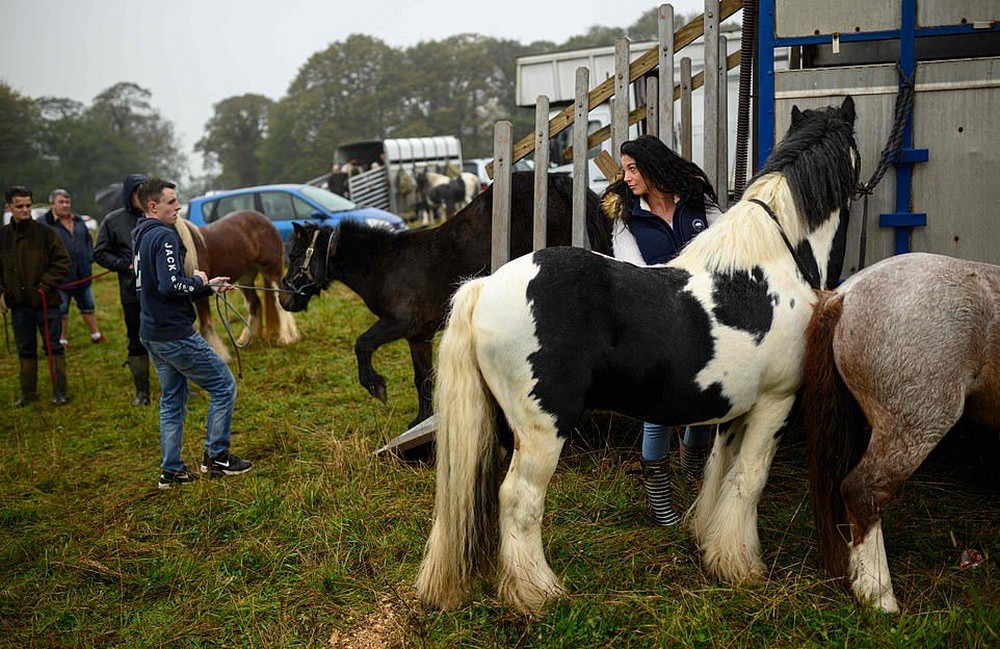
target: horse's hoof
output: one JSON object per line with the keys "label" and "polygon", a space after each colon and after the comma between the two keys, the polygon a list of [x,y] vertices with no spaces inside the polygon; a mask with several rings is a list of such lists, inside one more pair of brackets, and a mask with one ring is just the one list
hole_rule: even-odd
{"label": "horse's hoof", "polygon": [[380,378],[367,388],[371,395],[382,402],[383,404],[387,403],[387,390],[385,382]]}

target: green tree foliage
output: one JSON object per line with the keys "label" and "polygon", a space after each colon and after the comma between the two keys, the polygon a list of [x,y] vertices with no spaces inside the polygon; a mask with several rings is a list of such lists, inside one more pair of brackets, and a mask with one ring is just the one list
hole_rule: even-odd
{"label": "green tree foliage", "polygon": [[226,98],[214,105],[214,115],[205,125],[206,133],[195,145],[195,150],[202,153],[206,170],[214,174],[213,185],[219,188],[233,188],[260,184],[262,179],[261,166],[262,147],[268,132],[270,114],[274,101],[258,93]]}
{"label": "green tree foliage", "polygon": [[0,190],[18,183],[33,188],[44,178],[47,165],[42,157],[39,139],[39,129],[42,123],[41,113],[37,104],[30,99],[21,95],[5,84],[0,83],[0,123],[4,125],[0,132]]}
{"label": "green tree foliage", "polygon": [[133,172],[150,172],[177,179],[187,166],[170,123],[162,119],[152,106],[150,92],[134,84],[119,83],[98,95],[90,107],[69,99],[49,97],[33,99],[22,96],[0,83],[0,119],[4,125],[0,133],[0,185],[24,184],[32,188],[37,202],[44,202],[52,188],[62,187],[72,192],[75,211],[100,216],[102,212],[95,203],[95,192]]}
{"label": "green tree foliage", "polygon": [[121,82],[102,92],[96,97],[87,113],[89,119],[134,146],[141,161],[139,168],[163,177],[179,179],[186,167],[186,156],[182,153],[171,122],[163,119],[151,103],[151,92],[133,83]]}
{"label": "green tree foliage", "polygon": [[403,107],[407,99],[406,91],[410,86],[408,68],[403,54],[376,38],[355,34],[313,55],[299,71],[284,97],[274,106],[264,147],[263,175],[272,182],[308,179],[329,170],[333,152],[338,144],[358,140],[388,138],[394,127],[402,122]]}

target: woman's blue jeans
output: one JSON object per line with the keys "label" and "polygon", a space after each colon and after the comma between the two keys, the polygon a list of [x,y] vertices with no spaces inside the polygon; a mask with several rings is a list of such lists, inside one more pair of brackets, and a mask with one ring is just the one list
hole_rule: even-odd
{"label": "woman's blue jeans", "polygon": [[[647,422],[643,422],[643,428],[642,447],[641,452],[643,460],[648,462],[662,459],[668,455],[671,443],[671,433],[674,427]],[[695,449],[705,448],[710,444],[713,432],[717,426],[713,425],[690,426],[685,428],[683,442],[688,448]]]}
{"label": "woman's blue jeans", "polygon": [[160,400],[160,440],[162,456],[161,469],[174,472],[186,469],[181,454],[184,420],[186,415],[189,379],[208,392],[210,398],[206,428],[205,452],[213,457],[229,449],[231,432],[231,422],[237,390],[235,380],[227,365],[199,334],[195,333],[191,337],[173,341],[159,341],[143,340],[158,375],[162,392]]}

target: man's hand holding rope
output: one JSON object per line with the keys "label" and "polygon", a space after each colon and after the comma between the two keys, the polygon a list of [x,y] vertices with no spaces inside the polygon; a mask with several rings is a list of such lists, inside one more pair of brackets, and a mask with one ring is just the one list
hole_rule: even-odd
{"label": "man's hand holding rope", "polygon": [[223,293],[235,289],[236,287],[229,283],[229,277],[225,276],[220,276],[209,279],[204,271],[194,270],[193,275],[201,278],[204,283],[211,288],[214,293]]}

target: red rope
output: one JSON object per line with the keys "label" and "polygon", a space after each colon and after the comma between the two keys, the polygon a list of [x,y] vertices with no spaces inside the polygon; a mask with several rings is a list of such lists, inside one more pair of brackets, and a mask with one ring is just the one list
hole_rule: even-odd
{"label": "red rope", "polygon": [[48,306],[46,293],[42,288],[38,288],[42,301],[43,319],[45,334],[44,338],[45,342],[49,369],[50,381],[55,389],[54,360],[51,345],[51,336],[50,323],[48,319]]}
{"label": "red rope", "polygon": [[87,277],[60,285],[56,288],[59,290],[64,290],[99,278],[112,272],[111,270],[106,270],[97,274],[93,274]]}
{"label": "red rope", "polygon": [[[44,336],[51,383],[55,386],[54,361],[51,343],[51,338],[52,332],[50,328],[50,323],[48,319],[48,305],[46,293],[42,288],[38,288],[37,290],[41,296],[45,336]],[[91,275],[81,279],[59,285],[56,290],[63,290],[99,278],[112,272],[111,270],[106,270],[100,273]]]}

